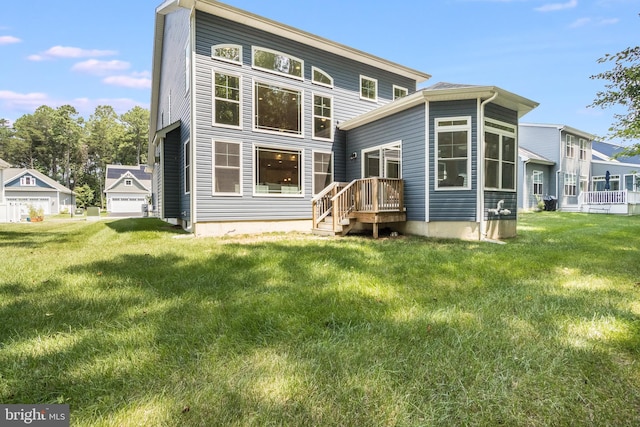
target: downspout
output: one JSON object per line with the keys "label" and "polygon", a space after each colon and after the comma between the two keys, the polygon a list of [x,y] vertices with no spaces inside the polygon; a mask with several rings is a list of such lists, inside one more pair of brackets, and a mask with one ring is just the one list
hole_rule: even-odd
{"label": "downspout", "polygon": [[195,12],[196,4],[195,0],[191,5],[189,20],[189,32],[188,36],[189,56],[189,69],[187,70],[189,83],[190,125],[189,136],[191,152],[190,154],[191,160],[190,187],[191,191],[190,198],[190,215],[191,219],[190,230],[194,235],[197,231],[197,223],[198,219],[197,214],[197,166],[196,155],[197,151],[196,130],[195,82],[195,57],[194,53],[195,45],[195,27],[196,23]]}
{"label": "downspout", "polygon": [[522,180],[523,184],[522,199],[522,205],[523,209],[528,210],[529,210],[530,206],[529,207],[528,188],[528,182],[527,167],[530,162],[530,159],[523,162]]}
{"label": "downspout", "polygon": [[479,112],[478,135],[477,137],[478,143],[477,180],[478,200],[477,214],[479,222],[479,226],[480,240],[486,240],[487,238],[486,221],[484,217],[484,159],[485,155],[484,132],[484,126],[485,106],[489,103],[496,99],[498,95],[498,91],[493,91],[493,95],[480,104]]}

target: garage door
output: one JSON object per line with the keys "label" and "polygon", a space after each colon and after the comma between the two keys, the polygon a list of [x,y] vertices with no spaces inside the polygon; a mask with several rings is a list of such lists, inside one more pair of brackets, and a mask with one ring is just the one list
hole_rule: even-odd
{"label": "garage door", "polygon": [[32,206],[36,209],[42,208],[45,215],[51,215],[51,203],[50,198],[44,197],[8,197],[5,199],[9,202],[17,202],[20,206],[20,214],[28,216],[29,214],[29,207]]}
{"label": "garage door", "polygon": [[109,212],[116,213],[142,213],[142,204],[146,203],[146,198],[143,196],[139,197],[131,196],[126,197],[114,197],[110,199]]}

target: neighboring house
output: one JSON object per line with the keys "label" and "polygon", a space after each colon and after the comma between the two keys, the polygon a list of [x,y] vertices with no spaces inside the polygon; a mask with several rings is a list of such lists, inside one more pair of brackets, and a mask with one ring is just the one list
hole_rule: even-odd
{"label": "neighboring house", "polygon": [[146,165],[131,166],[119,165],[107,165],[106,169],[105,192],[107,204],[107,212],[112,213],[142,213],[144,207],[148,209],[148,205],[151,195],[151,174],[145,171]]}
{"label": "neighboring house", "polygon": [[497,87],[440,83],[418,91],[417,86],[431,77],[424,73],[212,0],[192,1],[168,0],[156,9],[148,166],[152,172],[153,204],[157,215],[200,235],[300,230],[343,234],[353,227],[371,227],[376,235],[381,224],[405,233],[431,236],[477,239],[514,236],[516,231],[518,119],[539,104]]}
{"label": "neighboring house", "polygon": [[66,211],[69,212],[75,208],[75,193],[66,187],[36,170],[32,169],[8,168],[4,170],[4,188],[6,201],[10,203],[15,203],[19,205],[21,216],[27,216],[29,212],[29,206],[37,209],[41,208],[45,215],[50,215],[62,213]]}
{"label": "neighboring house", "polygon": [[549,196],[557,199],[557,209],[576,212],[582,210],[580,195],[589,190],[589,180],[591,168],[591,159],[592,143],[595,138],[592,134],[564,125],[519,123],[519,137],[520,147],[544,160],[546,164],[534,166],[524,161],[526,154],[521,159],[521,169],[523,173],[520,188],[523,192],[520,207],[525,209],[532,207],[532,196],[541,195],[533,192],[539,190],[541,185],[543,196]]}
{"label": "neighboring house", "polygon": [[519,147],[518,196],[518,208],[525,210],[534,210],[539,207],[539,203],[556,197],[555,186],[552,185],[551,177],[554,176],[554,170],[555,162],[522,147]]}
{"label": "neighboring house", "polygon": [[9,168],[10,168],[10,164],[1,159],[0,160],[0,185],[0,207],[0,223],[7,222],[18,222],[20,219],[20,212],[19,208],[16,203],[12,202],[11,203],[6,200],[5,190],[4,185],[4,171]]}

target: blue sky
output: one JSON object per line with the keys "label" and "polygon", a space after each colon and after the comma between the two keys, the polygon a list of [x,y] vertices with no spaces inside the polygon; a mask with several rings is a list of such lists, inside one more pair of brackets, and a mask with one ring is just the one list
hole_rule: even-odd
{"label": "blue sky", "polygon": [[[587,108],[605,82],[589,79],[592,75],[611,68],[611,64],[597,64],[597,58],[640,44],[640,0],[430,0],[362,1],[326,0],[319,2],[292,0],[227,0],[226,3],[425,72],[434,76],[422,86],[442,82],[494,85],[539,102],[540,106],[522,118],[527,122],[565,124],[598,135],[605,135],[616,111]],[[107,1],[51,0],[29,0],[4,4],[0,19],[0,117],[12,121],[42,105],[57,106],[67,104],[75,106],[83,117],[89,118],[97,105],[112,105],[120,114],[137,105],[149,108],[154,13],[161,0],[113,0]]]}

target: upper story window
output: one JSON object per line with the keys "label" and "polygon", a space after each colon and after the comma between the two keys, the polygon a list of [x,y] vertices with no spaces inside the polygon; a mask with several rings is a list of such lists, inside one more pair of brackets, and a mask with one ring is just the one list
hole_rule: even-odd
{"label": "upper story window", "polygon": [[314,95],[313,120],[313,137],[319,139],[332,140],[333,136],[333,123],[332,116],[333,118],[332,98],[318,95]]}
{"label": "upper story window", "polygon": [[242,64],[242,46],[233,44],[221,44],[212,46],[212,58],[240,65]]}
{"label": "upper story window", "polygon": [[394,85],[393,88],[393,100],[404,97],[408,95],[408,89],[406,88]]}
{"label": "upper story window", "polygon": [[133,180],[131,179],[125,179],[124,181],[124,185],[127,186],[132,186],[133,184]]}
{"label": "upper story window", "polygon": [[587,160],[587,151],[588,149],[587,140],[581,138],[580,140],[579,138],[579,159],[582,160]]}
{"label": "upper story window", "polygon": [[255,82],[254,93],[254,128],[258,130],[262,130],[300,136],[303,135],[302,114],[302,95],[301,91],[263,83]]}
{"label": "upper story window", "polygon": [[485,120],[485,188],[504,190],[516,190],[516,130],[515,126],[505,123],[489,120]]}
{"label": "upper story window", "polygon": [[378,95],[378,81],[375,79],[360,75],[360,98],[366,100],[377,101]]}
{"label": "upper story window", "polygon": [[29,175],[28,175],[20,178],[20,185],[23,186],[36,186],[36,179],[33,177]]}
{"label": "upper story window", "polygon": [[334,84],[333,78],[327,73],[316,67],[312,67],[312,82],[316,84],[328,87],[333,88]]}
{"label": "upper story window", "polygon": [[435,119],[435,131],[436,169],[438,172],[436,188],[443,188],[450,189],[455,188],[462,189],[466,189],[470,188],[471,156],[471,117],[455,117],[451,118]]}
{"label": "upper story window", "polygon": [[287,54],[265,48],[253,47],[253,56],[252,63],[253,67],[262,70],[298,79],[303,81],[303,74],[304,64],[302,60]]}
{"label": "upper story window", "polygon": [[565,148],[565,156],[568,158],[574,158],[575,156],[575,137],[572,135],[566,135]]}
{"label": "upper story window", "polygon": [[241,123],[241,100],[240,77],[226,73],[214,72],[214,82],[213,123],[216,125],[239,128]]}

